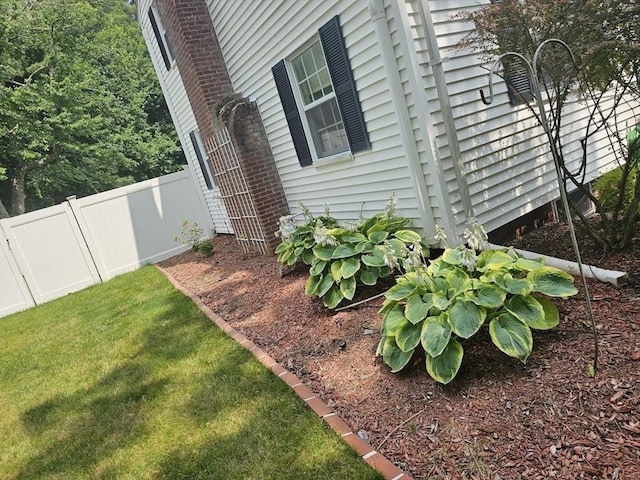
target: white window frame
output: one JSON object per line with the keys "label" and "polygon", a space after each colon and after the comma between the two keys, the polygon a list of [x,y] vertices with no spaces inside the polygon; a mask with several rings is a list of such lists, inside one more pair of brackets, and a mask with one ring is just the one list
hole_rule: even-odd
{"label": "white window frame", "polygon": [[314,35],[314,37],[309,40],[289,57],[286,62],[287,71],[289,76],[296,103],[312,157],[313,165],[318,166],[345,160],[349,160],[354,158],[347,140],[346,150],[328,156],[320,157],[314,140],[315,136],[307,117],[307,111],[324,103],[333,99],[339,114],[346,141],[346,134],[343,116],[337,101],[335,94],[335,87],[329,74],[329,80],[331,83],[332,91],[321,98],[305,106],[303,95],[301,91],[297,76],[293,66],[293,60],[317,43],[320,47],[325,63],[326,68],[328,69],[322,48],[322,43],[318,35]]}

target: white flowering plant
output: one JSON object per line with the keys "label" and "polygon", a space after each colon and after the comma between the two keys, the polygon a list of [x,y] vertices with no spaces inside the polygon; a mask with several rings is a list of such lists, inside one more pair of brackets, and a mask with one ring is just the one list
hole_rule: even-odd
{"label": "white flowering plant", "polygon": [[[381,355],[393,373],[402,370],[409,362],[418,348],[425,350],[427,372],[438,382],[448,384],[456,375],[461,365],[464,353],[462,342],[475,334],[483,327],[488,327],[492,342],[504,353],[525,363],[534,347],[531,329],[548,330],[559,324],[559,313],[557,307],[548,297],[566,298],[577,293],[572,276],[556,268],[547,266],[540,260],[530,260],[520,257],[513,249],[477,251],[486,244],[487,236],[482,227],[472,219],[471,226],[464,234],[469,246],[447,247],[439,258],[415,267],[396,279],[396,284],[385,293],[386,298],[379,313],[382,317],[381,338],[376,354]],[[440,230],[439,239],[446,245],[444,234]]]}

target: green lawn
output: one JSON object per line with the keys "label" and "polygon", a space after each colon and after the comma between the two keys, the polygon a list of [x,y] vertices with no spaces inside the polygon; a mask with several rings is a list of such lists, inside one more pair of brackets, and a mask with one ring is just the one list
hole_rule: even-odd
{"label": "green lawn", "polygon": [[212,324],[187,297],[176,291],[156,268],[148,267],[33,309],[0,319],[0,479],[9,479],[251,479],[272,480],[382,479],[314,415],[285,384]]}

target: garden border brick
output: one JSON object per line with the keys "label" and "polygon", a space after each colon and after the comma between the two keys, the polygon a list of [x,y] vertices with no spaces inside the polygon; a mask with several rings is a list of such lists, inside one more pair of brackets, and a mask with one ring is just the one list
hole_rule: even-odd
{"label": "garden border brick", "polygon": [[386,480],[412,480],[414,479],[405,473],[351,430],[339,415],[302,383],[298,377],[284,368],[274,359],[247,337],[229,324],[212,310],[196,295],[183,286],[168,272],[158,266],[161,272],[165,275],[175,288],[191,299],[206,316],[218,327],[238,343],[254,355],[257,360],[268,368],[291,388],[323,421],[341,437],[343,441],[356,451],[363,461],[382,474]]}

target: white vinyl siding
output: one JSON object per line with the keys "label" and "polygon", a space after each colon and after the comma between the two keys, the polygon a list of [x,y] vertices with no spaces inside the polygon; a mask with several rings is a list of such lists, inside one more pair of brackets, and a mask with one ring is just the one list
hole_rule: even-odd
{"label": "white vinyl siding", "polygon": [[[233,233],[226,209],[220,195],[219,187],[214,186],[211,190],[207,186],[204,176],[197,159],[196,153],[189,137],[189,132],[198,129],[194,114],[189,102],[181,76],[176,64],[167,72],[151,25],[146,15],[139,15],[140,21],[144,38],[146,42],[170,112],[188,162],[197,182],[207,209],[210,214],[212,223],[217,233]],[[139,0],[138,12],[147,12],[152,2],[151,0]]]}
{"label": "white vinyl siding", "polygon": [[[314,214],[323,213],[325,203],[330,206],[332,215],[344,220],[356,220],[361,211],[366,215],[383,209],[392,192],[397,193],[399,213],[418,220],[419,214],[394,111],[388,94],[389,86],[382,65],[376,38],[366,2],[354,2],[345,0],[261,2],[235,2],[231,4],[222,0],[208,0],[213,23],[235,91],[257,103],[291,211],[297,212],[299,203],[303,202]],[[295,153],[289,131],[270,68],[283,58],[291,58],[317,34],[318,29],[335,15],[339,17],[371,144],[371,150],[358,153],[350,160],[301,168]]]}

